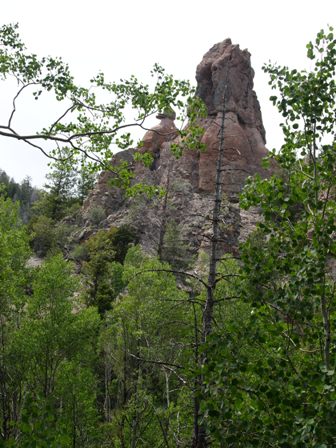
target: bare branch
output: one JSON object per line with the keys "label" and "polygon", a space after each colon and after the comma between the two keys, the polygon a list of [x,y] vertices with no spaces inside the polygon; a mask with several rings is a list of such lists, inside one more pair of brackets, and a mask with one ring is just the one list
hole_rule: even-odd
{"label": "bare branch", "polygon": [[225,301],[233,300],[237,299],[241,299],[241,296],[229,296],[225,297],[221,299],[215,299],[214,301],[215,303],[219,303]]}
{"label": "bare branch", "polygon": [[128,355],[140,361],[148,363],[154,364],[171,367],[182,369],[183,369],[183,366],[171,363],[169,363],[161,361],[151,360],[140,357],[131,353],[128,353]]}
{"label": "bare branch", "polygon": [[42,154],[48,158],[53,160],[55,161],[59,161],[60,159],[56,157],[55,157],[48,153],[40,146],[33,143],[28,140],[23,140],[25,143],[37,149],[42,152]]}
{"label": "bare branch", "polygon": [[72,104],[56,121],[52,124],[49,130],[50,134],[52,132],[55,127],[68,113],[73,111],[74,109],[75,111],[75,104]]}
{"label": "bare branch", "polygon": [[13,138],[17,140],[21,140],[26,142],[29,140],[48,140],[66,143],[69,143],[69,139],[56,136],[52,136],[47,134],[39,134],[25,135],[21,135],[17,133],[7,126],[0,126],[0,129],[7,129],[7,131],[11,131],[11,133],[9,132],[0,131],[0,136],[8,137]]}
{"label": "bare branch", "polygon": [[196,280],[202,284],[207,288],[208,286],[208,284],[195,274],[190,273],[185,271],[181,271],[172,269],[145,269],[147,270],[143,270],[136,273],[136,275],[139,275],[143,273],[144,272],[164,272],[169,273],[183,275],[192,278]]}
{"label": "bare branch", "polygon": [[237,278],[245,278],[247,277],[242,274],[238,274],[231,273],[227,274],[224,274],[217,277],[214,284],[216,284],[222,280],[228,278],[236,277]]}
{"label": "bare branch", "polygon": [[12,102],[13,108],[8,121],[8,128],[10,128],[13,117],[16,111],[16,101],[19,96],[25,88],[32,85],[36,85],[38,83],[30,82],[32,83],[25,84],[22,86],[14,97]]}

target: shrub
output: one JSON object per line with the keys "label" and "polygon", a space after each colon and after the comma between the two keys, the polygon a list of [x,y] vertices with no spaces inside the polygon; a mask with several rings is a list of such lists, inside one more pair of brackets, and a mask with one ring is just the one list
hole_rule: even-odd
{"label": "shrub", "polygon": [[88,219],[90,223],[96,226],[97,226],[105,219],[106,215],[106,213],[103,207],[98,205],[90,209],[88,215]]}

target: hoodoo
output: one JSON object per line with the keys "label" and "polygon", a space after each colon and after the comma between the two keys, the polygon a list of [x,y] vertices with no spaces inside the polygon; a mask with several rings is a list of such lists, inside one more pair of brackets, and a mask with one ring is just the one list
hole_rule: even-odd
{"label": "hoodoo", "polygon": [[[129,162],[134,173],[136,182],[143,182],[162,187],[166,190],[166,199],[126,198],[118,188],[109,186],[112,173],[102,173],[94,190],[84,204],[83,218],[88,217],[90,209],[98,206],[104,208],[106,219],[101,225],[105,227],[129,224],[134,228],[144,249],[151,253],[156,253],[165,240],[163,236],[167,229],[173,227],[177,234],[175,239],[186,243],[191,254],[195,254],[201,249],[207,249],[211,235],[211,223],[209,219],[213,205],[216,167],[219,144],[219,132],[224,112],[224,156],[222,164],[222,183],[223,201],[221,237],[221,252],[235,252],[241,239],[247,234],[257,218],[257,213],[241,211],[238,204],[238,197],[247,177],[256,173],[266,174],[260,162],[267,154],[265,135],[259,103],[253,88],[254,71],[251,66],[250,53],[233,44],[229,38],[215,45],[205,54],[196,71],[197,88],[196,93],[204,102],[207,108],[207,117],[203,119],[201,124],[205,131],[202,140],[206,149],[201,152],[186,150],[180,159],[176,159],[170,150],[171,143],[177,138],[173,112],[158,114],[159,124],[143,136],[143,146],[116,154],[113,163],[117,164],[123,161]],[[149,151],[154,157],[153,166],[149,169],[133,161],[134,151]]]}

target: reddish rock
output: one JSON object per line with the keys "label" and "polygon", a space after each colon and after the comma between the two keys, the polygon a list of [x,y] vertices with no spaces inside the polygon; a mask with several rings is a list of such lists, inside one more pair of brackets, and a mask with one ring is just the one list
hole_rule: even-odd
{"label": "reddish rock", "polygon": [[219,143],[219,131],[221,126],[223,110],[225,110],[223,180],[223,191],[229,194],[239,192],[242,187],[247,176],[257,172],[264,173],[261,167],[261,159],[267,155],[265,144],[265,132],[262,122],[260,107],[253,86],[254,72],[250,63],[250,53],[246,50],[241,51],[238,45],[233,45],[230,38],[213,46],[204,56],[197,68],[196,77],[198,84],[197,93],[203,100],[207,106],[209,115],[204,126],[206,130],[203,139],[207,150],[200,155],[199,170],[199,189],[206,191],[214,191],[214,180]]}
{"label": "reddish rock", "polygon": [[149,131],[147,131],[142,140],[143,145],[141,149],[142,152],[149,152],[154,155],[159,152],[162,144],[169,141],[173,140],[177,135],[177,129],[174,123],[175,115],[173,116],[163,113],[157,115],[157,118],[160,119],[160,123],[154,127]]}
{"label": "reddish rock", "polygon": [[196,71],[197,89],[197,94],[204,101],[207,106],[209,115],[211,116],[223,111],[223,104],[224,88],[227,84],[225,104],[225,112],[230,111],[236,113],[241,123],[247,125],[257,127],[262,135],[263,141],[265,144],[265,131],[262,122],[260,107],[255,93],[253,90],[253,84],[254,72],[251,66],[250,59],[250,53],[246,50],[241,50],[238,45],[233,45],[230,39],[227,39],[213,46],[204,56]]}
{"label": "reddish rock", "polygon": [[[215,180],[219,143],[219,136],[224,109],[225,114],[224,139],[224,158],[222,167],[223,197],[220,234],[221,244],[220,253],[229,252],[236,253],[239,241],[245,239],[258,218],[258,212],[242,212],[239,208],[237,197],[243,186],[247,176],[257,173],[267,174],[261,167],[261,160],[267,153],[265,146],[265,131],[263,126],[259,104],[253,88],[253,79],[254,73],[250,63],[250,53],[246,50],[242,50],[228,39],[213,46],[204,56],[197,68],[196,77],[198,85],[197,93],[204,101],[208,109],[208,118],[202,119],[201,124],[205,130],[202,140],[206,147],[205,152],[185,151],[181,158],[175,159],[170,150],[171,141],[176,138],[177,130],[174,124],[174,116],[170,113],[159,114],[160,123],[144,135],[142,147],[136,151],[149,151],[154,157],[153,165],[150,170],[139,163],[132,163],[134,150],[128,150],[116,155],[113,163],[127,160],[134,171],[135,181],[164,187],[167,192],[165,201],[159,198],[150,199],[142,197],[131,199],[126,198],[119,189],[109,187],[109,180],[113,175],[103,174],[91,196],[85,203],[83,216],[88,213],[90,208],[98,204],[104,207],[107,216],[102,225],[106,227],[131,224],[137,232],[142,245],[147,252],[156,254],[162,233],[163,226],[170,222],[175,222],[179,231],[178,240],[188,242],[190,251],[194,254],[202,248],[207,249],[211,240],[212,224],[211,219],[214,201]],[[224,90],[227,97],[223,103]]]}

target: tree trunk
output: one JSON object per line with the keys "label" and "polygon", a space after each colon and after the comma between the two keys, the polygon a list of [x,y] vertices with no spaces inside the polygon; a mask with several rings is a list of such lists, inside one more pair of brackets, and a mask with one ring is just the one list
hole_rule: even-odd
{"label": "tree trunk", "polygon": [[167,209],[168,199],[170,187],[170,179],[171,163],[169,163],[167,177],[166,185],[165,190],[165,194],[163,200],[161,215],[161,222],[159,234],[158,252],[158,256],[161,261],[162,257],[164,245],[164,238],[166,230],[167,220]]}
{"label": "tree trunk", "polygon": [[[214,204],[212,216],[212,236],[210,250],[210,255],[208,276],[206,301],[203,309],[202,322],[202,334],[201,343],[205,344],[212,331],[217,271],[218,255],[219,230],[219,225],[222,201],[222,166],[224,158],[224,137],[225,115],[225,103],[227,86],[225,85],[224,89],[223,104],[219,141],[218,153],[216,167],[215,192]],[[194,432],[192,448],[204,448],[209,446],[206,431],[204,425],[200,422],[201,418],[200,405],[201,407],[201,401],[205,396],[203,376],[200,374],[196,380],[197,386],[200,392],[199,397],[194,404]],[[201,360],[201,365],[206,365],[208,361],[206,349],[204,350]]]}

